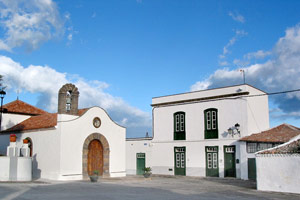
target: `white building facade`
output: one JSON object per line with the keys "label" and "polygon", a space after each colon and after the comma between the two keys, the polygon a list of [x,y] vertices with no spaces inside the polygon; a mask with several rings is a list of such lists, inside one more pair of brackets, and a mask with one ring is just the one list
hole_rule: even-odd
{"label": "white building facade", "polygon": [[[145,153],[146,161],[148,156],[152,159],[145,165],[152,167],[152,174],[176,175],[197,176],[234,177],[241,178],[243,173],[247,169],[247,164],[240,152],[240,148],[238,140],[243,137],[269,128],[269,122],[268,99],[266,93],[249,85],[242,85],[199,91],[153,98],[152,100],[153,114],[153,139],[149,144],[140,149],[133,142],[128,140],[126,145],[127,149],[127,156],[133,152],[137,153],[134,162],[134,156],[126,162],[138,163],[138,154]],[[134,172],[133,164],[130,169],[127,163],[127,172]]]}
{"label": "white building facade", "polygon": [[86,109],[78,110],[78,101],[79,93],[74,85],[70,84],[66,84],[61,89],[59,93],[58,113],[48,113],[44,111],[18,100],[3,106],[8,109],[3,115],[3,124],[0,136],[0,155],[6,155],[6,148],[9,144],[9,138],[11,133],[16,134],[17,138],[17,146],[21,147],[23,139],[27,138],[30,142],[29,146],[31,151],[33,174],[33,178],[43,178],[57,180],[78,180],[85,179],[96,171],[102,176],[111,177],[115,177],[126,176],[125,165],[125,145],[126,129],[114,122],[102,108],[98,107],[94,107]]}

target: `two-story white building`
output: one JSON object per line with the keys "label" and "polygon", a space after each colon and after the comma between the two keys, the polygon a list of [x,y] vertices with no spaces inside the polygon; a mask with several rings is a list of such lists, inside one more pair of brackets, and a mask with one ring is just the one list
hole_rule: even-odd
{"label": "two-story white building", "polygon": [[247,159],[243,159],[238,140],[243,137],[255,133],[260,132],[269,128],[269,120],[268,97],[265,92],[247,84],[199,91],[152,98],[153,116],[153,140],[133,139],[128,139],[126,143],[127,153],[126,152],[127,161],[126,165],[127,173],[132,174],[140,174],[143,167],[148,166],[152,167],[152,174],[199,176],[232,177],[241,178],[244,171],[247,171]]}

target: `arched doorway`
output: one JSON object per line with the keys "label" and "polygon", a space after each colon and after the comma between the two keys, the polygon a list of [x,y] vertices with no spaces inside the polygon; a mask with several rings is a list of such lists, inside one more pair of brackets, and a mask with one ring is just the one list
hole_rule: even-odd
{"label": "arched doorway", "polygon": [[[102,134],[98,133],[93,133],[88,136],[85,140],[83,145],[82,158],[82,171],[83,179],[88,179],[88,177],[92,172],[93,174],[93,170],[97,170],[92,167],[94,162],[97,163],[97,159],[92,159],[92,157],[98,157],[99,159],[99,149],[102,149],[102,170],[103,171],[99,170],[99,176],[100,174],[105,177],[109,177],[110,150],[108,141],[107,140]],[[89,165],[91,165],[90,169]]]}
{"label": "arched doorway", "polygon": [[30,150],[30,157],[32,157],[33,151],[33,143],[31,138],[29,137],[25,138],[28,140],[28,146]]}
{"label": "arched doorway", "polygon": [[103,149],[102,145],[99,140],[95,139],[91,141],[88,147],[88,160],[87,165],[88,171],[88,175],[93,175],[96,170],[99,174],[99,175],[103,175]]}

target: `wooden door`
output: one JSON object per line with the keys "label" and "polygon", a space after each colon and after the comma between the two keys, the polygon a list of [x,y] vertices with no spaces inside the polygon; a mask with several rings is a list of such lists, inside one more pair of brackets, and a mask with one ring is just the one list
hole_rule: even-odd
{"label": "wooden door", "polygon": [[185,176],[186,174],[186,166],[185,159],[186,161],[185,151],[185,147],[175,147],[174,150],[174,161],[175,175],[181,175]]}
{"label": "wooden door", "polygon": [[100,142],[100,141],[95,139],[90,142],[88,149],[88,175],[93,175],[94,171],[98,171],[99,175],[102,175],[103,173],[103,148]]}
{"label": "wooden door", "polygon": [[218,158],[218,146],[214,146],[210,147],[206,147],[206,176],[214,177],[218,177],[219,175]]}
{"label": "wooden door", "polygon": [[227,177],[236,177],[236,171],[235,154],[235,146],[224,146],[224,165],[225,171],[224,176]]}
{"label": "wooden door", "polygon": [[145,163],[145,153],[137,153],[137,175],[142,175],[144,173]]}

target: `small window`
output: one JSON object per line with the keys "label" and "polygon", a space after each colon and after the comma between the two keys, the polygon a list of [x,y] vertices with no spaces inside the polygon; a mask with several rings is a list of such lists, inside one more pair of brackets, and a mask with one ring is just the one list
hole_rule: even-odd
{"label": "small window", "polygon": [[247,153],[255,153],[257,150],[257,143],[251,142],[252,143],[248,142],[247,143]]}
{"label": "small window", "polygon": [[271,148],[276,146],[280,144],[281,143],[271,143],[255,142],[247,142],[247,153],[253,153],[263,150]]}
{"label": "small window", "polygon": [[174,113],[174,140],[185,140],[185,113],[183,112],[178,112]]}
{"label": "small window", "polygon": [[205,139],[213,139],[218,138],[218,110],[214,108],[209,108],[211,109],[207,109],[204,111],[205,127]]}

